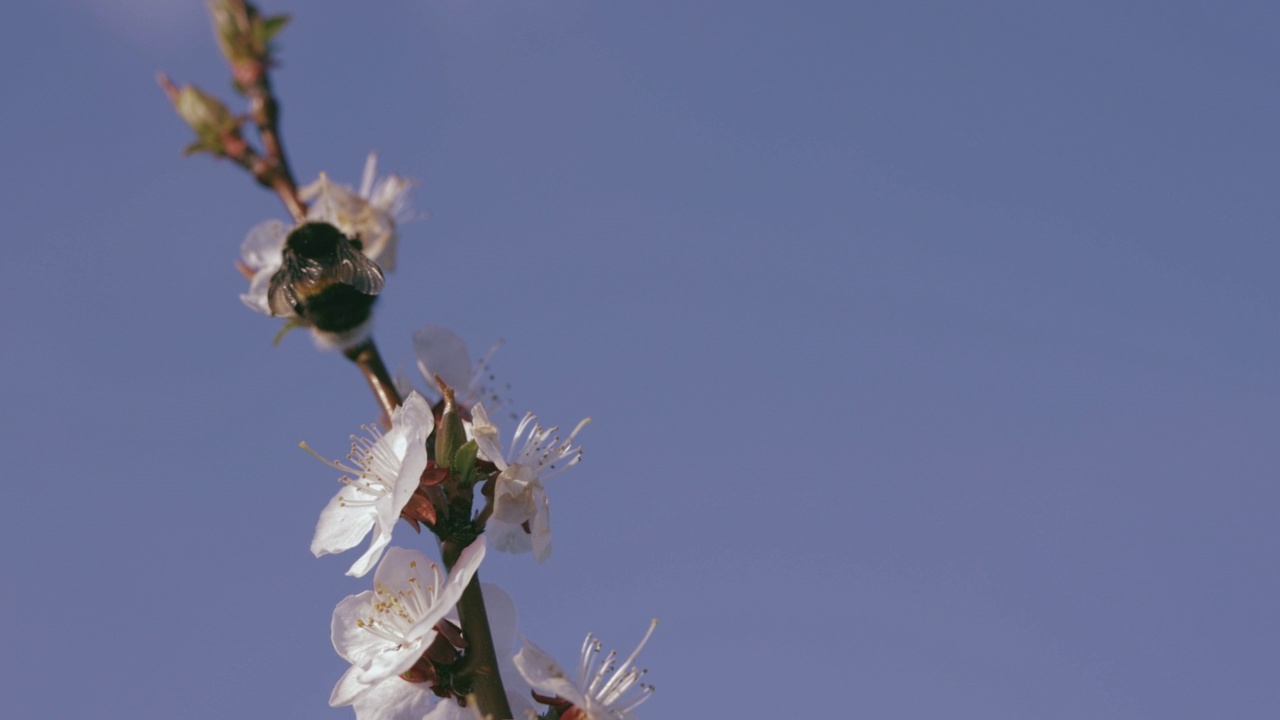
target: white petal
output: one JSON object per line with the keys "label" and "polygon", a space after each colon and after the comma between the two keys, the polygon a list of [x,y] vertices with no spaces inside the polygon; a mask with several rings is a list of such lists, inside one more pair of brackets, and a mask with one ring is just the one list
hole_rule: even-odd
{"label": "white petal", "polygon": [[534,492],[541,487],[537,477],[523,465],[513,464],[501,472],[496,482],[494,493],[493,518],[512,524],[520,524],[532,519],[537,509]]}
{"label": "white petal", "polygon": [[276,269],[282,264],[282,253],[285,240],[289,232],[289,227],[279,220],[269,220],[258,224],[249,230],[241,245],[241,259],[251,270],[258,271],[268,268]]}
{"label": "white petal", "polygon": [[352,666],[343,675],[333,689],[329,701],[330,707],[339,707],[350,705],[372,689],[372,685],[361,682],[358,678],[359,668]]}
{"label": "white petal", "polygon": [[472,418],[469,436],[477,442],[479,449],[478,455],[483,459],[493,463],[498,466],[499,470],[506,470],[507,464],[502,452],[499,432],[496,426],[489,421],[486,411],[480,402],[471,408]]}
{"label": "white petal", "polygon": [[415,427],[415,432],[421,432],[424,437],[434,429],[434,418],[430,405],[424,397],[415,391],[411,391],[400,407],[393,412],[392,420],[393,428],[405,424]]}
{"label": "white petal", "polygon": [[387,613],[379,611],[390,593],[394,595],[407,590],[417,598],[429,601],[433,587],[440,580],[438,569],[422,552],[395,547],[387,550],[385,559],[377,567],[373,582],[379,592],[369,591],[344,599],[334,611],[331,629],[331,638],[336,651],[357,669],[357,680],[368,686],[396,676],[412,667],[435,637],[434,624],[453,605],[447,605],[440,611],[440,601],[429,607],[422,607],[406,599],[404,609],[416,614],[408,620],[437,618],[424,627],[407,628],[401,625],[404,636],[391,639],[365,629],[370,620],[398,622],[398,618],[387,618]]}
{"label": "white petal", "polygon": [[530,535],[525,531],[521,525],[515,525],[491,518],[486,525],[486,534],[495,550],[512,554],[519,554],[531,551],[532,543]]}
{"label": "white petal", "polygon": [[403,509],[419,486],[421,475],[427,463],[426,439],[433,427],[433,417],[429,407],[421,396],[414,391],[392,415],[392,429],[378,442],[388,444],[393,455],[401,458],[391,495],[378,498],[374,504],[373,523],[376,531],[368,549],[351,567],[346,574],[355,577],[363,577],[379,563],[383,549],[389,545],[393,530]]}
{"label": "white petal", "polygon": [[371,589],[355,595],[348,596],[339,602],[333,613],[331,623],[331,640],[336,652],[344,659],[356,667],[362,668],[371,662],[373,658],[385,651],[392,643],[369,632],[359,625],[362,620],[372,615],[376,594]]}
{"label": "white petal", "polygon": [[518,612],[513,599],[501,586],[491,583],[482,583],[482,590],[495,653],[498,658],[508,657],[514,652],[518,623]]}
{"label": "white petal", "polygon": [[546,560],[551,555],[551,534],[549,520],[549,502],[546,493],[539,484],[533,489],[534,502],[536,510],[530,523],[531,531],[531,538],[535,559],[540,563]]}
{"label": "white petal", "polygon": [[372,689],[359,697],[353,704],[357,720],[419,720],[425,717],[435,717],[433,708],[451,701],[439,702],[427,683],[411,683],[397,676],[393,676],[373,685]]}
{"label": "white petal", "polygon": [[[372,534],[370,545],[362,555],[353,564],[345,574],[351,577],[362,577],[377,566],[391,540],[394,521],[386,522],[382,514],[375,516],[375,530]],[[377,504],[384,506],[390,505],[392,498],[381,498]]]}
{"label": "white petal", "polygon": [[331,500],[321,513],[311,545],[311,550],[316,557],[343,552],[356,546],[369,532],[375,524],[376,513],[372,505],[368,504],[374,497],[348,484],[342,488]]}
{"label": "white petal", "polygon": [[484,558],[487,546],[486,538],[482,535],[469,546],[463,550],[441,589],[432,613],[416,622],[415,629],[433,627],[456,605],[467,585],[475,574]]}
{"label": "white petal", "polygon": [[[483,559],[485,552],[485,540],[483,535],[463,551],[448,578],[439,589],[434,604],[418,617],[413,618],[414,623],[406,634],[407,643],[394,650],[375,657],[365,667],[360,679],[368,682],[402,673],[410,668],[436,636],[435,626],[455,606]],[[424,556],[415,551],[393,548],[389,551],[387,562],[379,567],[374,584],[394,588],[408,587],[411,576],[419,586],[425,588],[435,580],[429,570],[429,563],[423,564]],[[414,557],[419,558],[411,562],[406,559]]]}
{"label": "white petal", "polygon": [[460,337],[446,328],[433,325],[428,325],[421,328],[413,334],[413,343],[418,365],[429,386],[435,387],[434,377],[437,375],[460,395],[465,395],[469,387],[472,375],[470,355],[466,346]]}
{"label": "white petal", "polygon": [[419,480],[427,462],[426,441],[434,428],[434,417],[429,404],[417,391],[412,391],[400,406],[393,413],[389,442],[393,442],[395,455],[401,458],[401,466],[396,483],[397,492],[402,492],[401,483],[409,483],[409,495],[417,489]]}
{"label": "white petal", "polygon": [[421,551],[397,547],[387,550],[385,559],[379,566],[373,579],[375,585],[397,590],[416,586],[428,591],[444,579],[444,574],[434,562]]}
{"label": "white petal", "polygon": [[515,718],[529,718],[531,713],[535,713],[531,697],[531,689],[519,674],[511,660],[500,662],[500,676],[502,677],[509,705]]}
{"label": "white petal", "polygon": [[240,299],[252,310],[269,316],[273,314],[269,306],[268,293],[271,279],[278,269],[278,265],[261,270],[251,279],[248,291],[240,295]]}
{"label": "white petal", "polygon": [[586,702],[582,692],[553,658],[525,638],[522,649],[515,656],[514,663],[523,678],[542,695],[557,696],[568,701],[577,706],[586,707]]}
{"label": "white petal", "polygon": [[[426,467],[428,460],[426,446],[426,440],[432,428],[430,409],[427,409],[427,425],[404,436],[403,441],[405,443],[403,459],[394,482],[393,496],[389,514],[384,520],[389,524],[393,524],[412,496],[419,489],[422,474]],[[421,397],[415,393],[410,397],[421,401]]]}

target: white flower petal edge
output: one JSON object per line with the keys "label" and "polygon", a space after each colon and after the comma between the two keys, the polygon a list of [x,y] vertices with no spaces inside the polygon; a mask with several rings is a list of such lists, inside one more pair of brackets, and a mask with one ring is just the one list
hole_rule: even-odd
{"label": "white flower petal edge", "polygon": [[586,698],[582,691],[569,677],[554,658],[526,638],[522,648],[515,656],[514,664],[523,677],[536,691],[546,696],[554,696],[565,700],[580,708],[586,706]]}
{"label": "white flower petal edge", "polygon": [[526,638],[522,650],[514,657],[514,664],[526,681],[541,695],[559,697],[583,711],[590,720],[631,720],[635,717],[633,711],[653,693],[653,686],[639,682],[647,671],[634,667],[633,663],[651,636],[657,624],[656,620],[651,622],[648,630],[638,646],[620,665],[616,665],[617,653],[613,650],[600,662],[601,643],[589,633],[583,644],[577,680],[571,679],[554,659]]}
{"label": "white flower petal edge", "polygon": [[427,463],[426,439],[435,426],[430,407],[422,396],[413,391],[392,415],[392,427],[386,434],[379,434],[375,426],[368,429],[373,438],[355,438],[349,458],[357,467],[326,461],[330,466],[347,473],[340,481],[346,484],[322,511],[310,548],[316,557],[345,551],[355,546],[372,530],[373,534],[368,550],[352,565],[346,574],[357,577],[364,576],[375,566],[391,539],[393,529],[403,509],[417,488]]}
{"label": "white flower petal edge", "polygon": [[457,402],[464,408],[471,408],[482,400],[489,402],[493,409],[501,404],[498,395],[490,385],[492,377],[489,373],[489,364],[493,356],[502,345],[501,341],[496,342],[483,357],[473,364],[467,346],[463,340],[447,327],[426,324],[413,334],[412,339],[418,367],[433,398],[439,397],[435,381],[436,375],[454,390]]}
{"label": "white flower petal edge", "polygon": [[436,625],[456,604],[485,556],[486,545],[483,536],[463,551],[448,578],[444,579],[439,567],[419,551],[391,547],[375,573],[374,590],[345,598],[334,610],[331,633],[335,651],[352,665],[335,686],[329,704],[336,707],[352,704],[375,692],[396,702],[416,707],[418,702],[409,691],[396,685],[405,682],[399,675],[412,667],[436,637]]}
{"label": "white flower petal edge", "polygon": [[426,684],[408,682],[397,676],[376,684],[362,692],[358,692],[359,686],[355,686],[358,694],[351,703],[357,720],[421,720],[441,704]]}
{"label": "white flower petal edge", "polygon": [[278,220],[269,220],[258,224],[249,230],[241,245],[241,263],[253,273],[248,292],[240,295],[240,299],[250,308],[263,314],[271,315],[267,298],[268,287],[271,278],[283,263],[282,253],[284,244],[290,229],[286,224]]}

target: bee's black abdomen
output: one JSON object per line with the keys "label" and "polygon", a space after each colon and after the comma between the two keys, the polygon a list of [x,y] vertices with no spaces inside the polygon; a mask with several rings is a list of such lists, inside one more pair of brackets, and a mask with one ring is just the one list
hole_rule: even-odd
{"label": "bee's black abdomen", "polygon": [[298,314],[307,320],[318,330],[335,333],[344,333],[360,326],[368,320],[377,296],[365,294],[348,285],[335,284],[328,286],[309,297],[297,307]]}

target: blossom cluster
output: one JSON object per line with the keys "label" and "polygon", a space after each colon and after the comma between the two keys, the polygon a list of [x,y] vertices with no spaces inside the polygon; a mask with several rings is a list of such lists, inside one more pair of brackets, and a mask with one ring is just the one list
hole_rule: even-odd
{"label": "blossom cluster", "polygon": [[[475,363],[462,339],[444,327],[428,325],[414,333],[415,361],[427,388],[421,391],[403,376],[396,385],[405,398],[391,415],[387,431],[368,424],[363,436],[354,436],[346,462],[319,459],[341,473],[341,487],[321,512],[310,547],[315,556],[347,552],[368,540],[367,546],[346,572],[355,578],[373,573],[373,589],[343,599],[333,613],[332,639],[336,652],[351,665],[330,694],[332,706],[352,706],[359,720],[473,718],[450,673],[464,656],[465,638],[460,637],[456,605],[490,547],[508,553],[531,553],[540,564],[551,555],[550,505],[545,482],[580,462],[583,451],[576,438],[590,419],[583,419],[565,437],[527,413],[519,420],[504,450],[502,433],[484,405],[501,402],[488,386],[492,351]],[[497,585],[485,584],[483,592],[499,669],[510,707],[518,717],[532,711],[534,698],[562,717],[620,720],[633,717],[633,709],[652,692],[633,665],[634,654],[618,667],[615,654],[599,662],[600,642],[588,635],[577,676],[570,676],[546,653],[526,639],[516,650],[516,610],[508,594]],[[420,551],[391,546],[393,531],[401,518],[432,521],[406,512],[433,500],[429,490],[442,474],[432,446],[449,399],[468,443],[474,443],[476,459],[487,467],[490,509],[482,534],[464,549],[447,574]],[[359,249],[371,260],[382,263],[395,252],[398,222],[407,216],[407,181],[395,176],[375,178],[376,157],[371,154],[360,192],[334,183],[323,175],[302,191],[314,203],[307,222],[327,222],[359,242]],[[242,244],[241,263],[252,271],[249,288],[240,298],[252,309],[269,315],[268,289],[284,264],[284,245],[293,230],[273,219],[252,228]]]}
{"label": "blossom cluster", "polygon": [[[362,577],[376,565],[373,590],[346,598],[334,612],[332,635],[336,651],[352,665],[336,686],[329,702],[335,706],[352,705],[359,720],[471,717],[461,704],[451,701],[452,688],[430,684],[441,676],[440,652],[429,652],[433,644],[448,648],[443,657],[456,664],[456,652],[440,634],[491,543],[496,550],[514,553],[532,552],[540,563],[551,555],[549,503],[544,482],[579,462],[583,450],[574,442],[586,419],[564,438],[527,413],[517,426],[505,453],[499,428],[491,421],[481,401],[462,402],[464,436],[475,445],[477,458],[492,465],[492,511],[483,534],[464,550],[446,577],[420,552],[389,546],[392,530],[428,472],[427,438],[438,428],[430,403],[418,390],[411,390],[391,419],[391,429],[383,434],[370,425],[369,436],[354,438],[349,464],[324,461],[343,473],[341,489],[322,511],[311,546],[317,556],[353,549],[371,535],[369,546],[347,572]],[[508,595],[496,585],[485,585],[484,594],[500,672],[513,712],[532,711],[531,696],[568,718],[571,707],[583,718],[622,720],[652,692],[632,665],[635,653],[618,667],[613,655],[598,663],[599,643],[588,635],[576,680],[566,673],[552,658],[527,639],[515,653],[516,613]],[[425,377],[439,378],[431,369],[445,367],[461,340],[446,329],[434,327],[421,331],[418,363]],[[475,379],[475,368],[456,368],[455,378]]]}
{"label": "blossom cluster", "polygon": [[[197,137],[187,150],[231,160],[278,194],[292,218],[268,220],[253,227],[243,239],[238,267],[249,281],[241,302],[258,313],[284,319],[284,329],[307,327],[320,347],[336,349],[358,366],[383,409],[382,425],[369,424],[353,439],[345,461],[327,460],[303,443],[303,447],[340,474],[338,491],[321,511],[310,546],[315,557],[364,548],[345,573],[359,579],[372,574],[373,588],[342,599],[332,614],[331,636],[334,649],[349,665],[330,693],[332,707],[352,706],[358,720],[432,720],[489,717],[538,717],[565,720],[628,720],[653,691],[634,662],[655,626],[624,661],[612,652],[602,657],[600,641],[588,634],[576,674],[567,673],[552,657],[518,633],[515,603],[500,586],[479,583],[478,569],[489,551],[531,554],[539,564],[548,560],[552,550],[548,481],[581,462],[579,436],[589,419],[564,434],[528,413],[518,420],[506,443],[495,413],[501,402],[488,367],[497,345],[476,362],[459,336],[444,327],[428,325],[414,333],[415,364],[422,376],[422,390],[410,379],[389,377],[371,335],[374,307],[390,273],[396,269],[400,224],[413,217],[408,196],[414,182],[397,175],[378,176],[377,157],[370,153],[358,188],[337,183],[323,172],[311,183],[297,185],[280,141],[279,108],[270,83],[275,38],[289,17],[262,15],[248,0],[209,0],[217,41],[232,70],[233,87],[249,100],[250,112],[238,115],[212,95],[191,86],[178,87],[162,74],[160,84]],[[401,520],[416,530],[429,529],[440,550],[439,564],[420,551],[391,544]]]}

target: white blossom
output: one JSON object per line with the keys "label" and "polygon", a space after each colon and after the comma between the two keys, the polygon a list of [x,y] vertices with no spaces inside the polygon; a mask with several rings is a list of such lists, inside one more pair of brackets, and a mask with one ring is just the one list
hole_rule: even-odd
{"label": "white blossom", "polygon": [[551,551],[551,536],[549,516],[549,503],[543,482],[579,462],[582,455],[582,448],[573,444],[577,434],[591,419],[582,420],[563,441],[557,433],[558,427],[543,428],[532,414],[526,414],[517,427],[507,457],[502,456],[498,429],[490,421],[482,404],[477,404],[472,410],[471,434],[478,444],[480,457],[496,464],[500,471],[494,490],[493,513],[486,526],[495,548],[503,552],[520,553],[532,550],[538,562],[546,560]]}
{"label": "white blossom", "polygon": [[322,511],[311,545],[312,552],[317,556],[345,551],[355,546],[373,530],[373,536],[369,548],[348,570],[347,575],[359,577],[368,573],[377,563],[382,552],[390,542],[393,528],[406,504],[417,489],[427,462],[426,440],[434,428],[434,417],[425,399],[417,393],[411,393],[391,417],[392,428],[383,435],[375,426],[368,427],[371,437],[353,437],[353,447],[348,457],[357,467],[326,461],[329,465],[348,474],[340,479],[344,486]]}
{"label": "white blossom", "polygon": [[439,567],[419,551],[391,547],[375,573],[373,590],[347,597],[335,609],[332,622],[332,640],[335,650],[352,665],[337,683],[329,701],[331,706],[355,705],[359,720],[402,720],[406,718],[420,718],[435,705],[419,688],[413,688],[399,676],[414,666],[438,634],[436,626],[453,609],[484,557],[486,545],[483,536],[463,551],[448,578],[444,578]]}
{"label": "white blossom", "polygon": [[[352,704],[358,720],[475,720],[478,716],[474,703],[465,709],[454,700],[442,699],[433,692],[429,684],[409,681],[398,675],[381,681],[355,699]],[[533,707],[531,703],[530,687],[514,666],[514,648],[517,635],[518,616],[513,599],[499,585],[482,583],[485,608],[498,665],[510,708],[516,718],[524,718]],[[445,618],[456,625],[459,621],[455,605]]]}
{"label": "white blossom", "polygon": [[[396,257],[397,225],[412,217],[407,195],[413,181],[394,175],[376,179],[376,153],[371,153],[367,159],[360,190],[332,183],[324,172],[313,182],[299,189],[301,198],[312,203],[308,211],[307,221],[328,221],[349,237],[360,241],[363,253],[387,272],[394,270]],[[271,316],[267,298],[269,282],[283,262],[282,253],[286,239],[293,228],[280,220],[267,220],[250,229],[241,245],[241,264],[251,275],[249,289],[239,297],[249,308]]]}
{"label": "white blossom", "polygon": [[551,656],[526,639],[521,650],[514,658],[514,664],[526,681],[541,695],[557,697],[571,704],[585,715],[588,720],[635,720],[634,709],[648,699],[654,688],[640,681],[647,671],[635,668],[633,663],[656,627],[655,619],[635,650],[618,666],[616,651],[612,651],[601,661],[600,657],[601,643],[589,633],[583,643],[577,677],[572,679]]}

